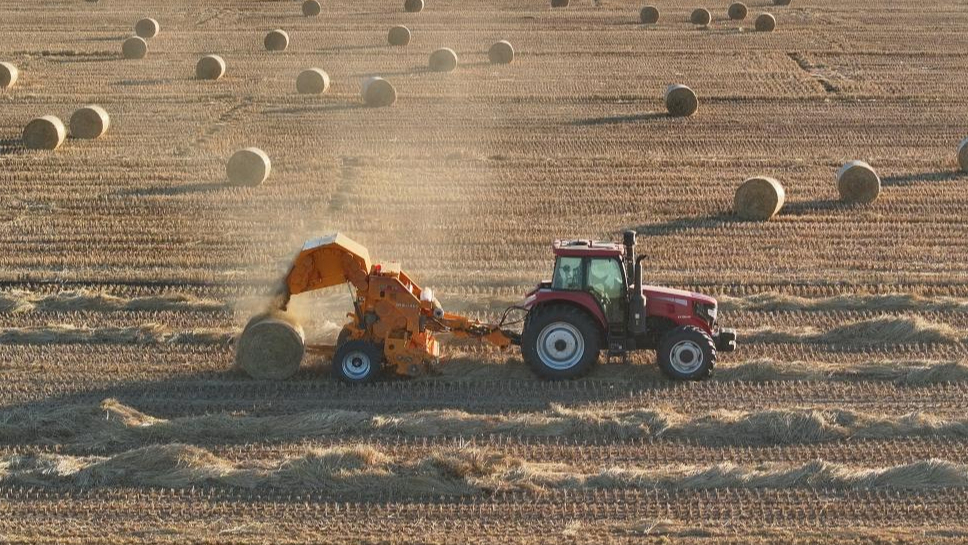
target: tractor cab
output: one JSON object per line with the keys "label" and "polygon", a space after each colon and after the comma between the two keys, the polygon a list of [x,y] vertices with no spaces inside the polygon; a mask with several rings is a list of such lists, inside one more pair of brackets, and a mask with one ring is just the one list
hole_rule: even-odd
{"label": "tractor cab", "polygon": [[627,315],[629,299],[629,279],[623,263],[626,248],[618,244],[585,240],[555,241],[553,247],[555,258],[554,274],[551,289],[588,293],[595,299],[610,330],[617,329],[624,330],[623,324],[627,323]]}

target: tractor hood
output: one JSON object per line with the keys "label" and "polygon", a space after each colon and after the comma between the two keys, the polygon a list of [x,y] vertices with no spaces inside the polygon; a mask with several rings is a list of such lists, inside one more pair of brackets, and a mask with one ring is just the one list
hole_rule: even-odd
{"label": "tractor hood", "polygon": [[716,299],[696,292],[692,292],[665,287],[647,285],[643,287],[643,292],[647,300],[654,299],[663,300],[667,300],[683,305],[687,305],[692,302],[697,302],[716,305]]}

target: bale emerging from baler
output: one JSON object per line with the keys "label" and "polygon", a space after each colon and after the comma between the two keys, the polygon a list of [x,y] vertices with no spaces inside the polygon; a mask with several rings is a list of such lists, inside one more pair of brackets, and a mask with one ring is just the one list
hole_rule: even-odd
{"label": "bale emerging from baler", "polygon": [[654,6],[646,6],[641,9],[640,14],[640,19],[641,23],[646,24],[655,24],[658,22],[660,15],[658,8]]}
{"label": "bale emerging from baler", "polygon": [[672,116],[677,117],[686,117],[694,115],[698,109],[698,98],[695,92],[690,88],[684,85],[670,85],[665,92],[665,100],[668,113]]}
{"label": "bale emerging from baler", "polygon": [[299,74],[296,81],[296,85],[298,93],[303,94],[321,94],[327,92],[330,86],[330,79],[327,73],[321,69],[317,68],[312,68],[304,71]]}
{"label": "bale emerging from baler", "polygon": [[56,150],[63,142],[66,137],[66,129],[63,123],[58,117],[51,115],[47,115],[32,120],[24,127],[22,138],[23,145],[28,149],[41,150]]}
{"label": "bale emerging from baler", "polygon": [[95,105],[88,105],[75,111],[70,120],[70,133],[74,138],[85,139],[97,139],[107,131],[110,126],[110,119],[109,115],[102,107]]}
{"label": "bale emerging from baler", "polygon": [[747,180],[737,189],[734,199],[734,213],[742,219],[757,221],[767,221],[779,212],[785,201],[785,192],[782,186],[777,180],[767,177],[755,177]]}
{"label": "bale emerging from baler", "polygon": [[410,43],[412,36],[411,31],[406,26],[398,25],[390,28],[388,32],[388,44],[394,46],[405,46]]}
{"label": "bale emerging from baler", "polygon": [[456,69],[458,62],[458,58],[455,52],[449,48],[441,48],[434,51],[429,58],[429,69],[436,72],[450,72]]}
{"label": "bale emerging from baler", "polygon": [[157,20],[150,18],[145,18],[138,21],[135,25],[134,29],[137,36],[146,39],[156,37],[160,30],[160,25]]}
{"label": "bale emerging from baler", "polygon": [[14,86],[18,80],[19,72],[15,65],[5,62],[0,62],[0,90],[8,89]]}
{"label": "bale emerging from baler", "polygon": [[513,46],[507,40],[501,40],[492,45],[488,52],[489,61],[493,64],[509,64],[514,61],[515,52]]}
{"label": "bale emerging from baler", "polygon": [[258,148],[251,147],[240,150],[233,154],[226,166],[226,173],[230,182],[235,185],[258,186],[267,179],[271,170],[271,161],[265,152]]}
{"label": "bale emerging from baler", "polygon": [[393,105],[397,98],[397,94],[393,85],[386,80],[380,77],[371,77],[364,80],[361,90],[361,98],[366,105],[372,107],[384,107]]}
{"label": "bale emerging from baler", "polygon": [[137,36],[132,36],[125,40],[122,45],[122,53],[124,58],[136,60],[146,57],[148,48],[147,43],[144,38]]}
{"label": "bale emerging from baler", "polygon": [[878,198],[881,187],[881,180],[872,167],[864,161],[855,160],[844,164],[837,174],[838,188],[841,200],[848,203],[870,203]]}
{"label": "bale emerging from baler", "polygon": [[292,315],[282,311],[271,311],[253,317],[245,327],[237,342],[235,360],[237,365],[251,377],[264,380],[282,380],[290,377],[297,372],[305,353],[305,334],[300,324]]}
{"label": "bale emerging from baler", "polygon": [[220,56],[214,55],[206,55],[200,59],[196,65],[196,78],[202,80],[218,80],[225,74],[226,68],[225,62]]}
{"label": "bale emerging from baler", "polygon": [[264,45],[266,50],[271,51],[285,51],[289,45],[289,38],[288,33],[280,29],[278,29],[268,32],[264,39]]}
{"label": "bale emerging from baler", "polygon": [[740,2],[735,2],[729,6],[727,14],[730,20],[738,21],[745,20],[748,14],[748,8],[744,3]]}

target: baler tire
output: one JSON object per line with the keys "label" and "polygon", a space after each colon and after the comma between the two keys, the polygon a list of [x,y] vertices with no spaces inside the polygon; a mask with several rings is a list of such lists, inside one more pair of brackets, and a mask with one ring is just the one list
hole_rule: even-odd
{"label": "baler tire", "polygon": [[[657,352],[657,362],[662,372],[668,377],[675,380],[697,381],[705,379],[712,375],[715,367],[717,352],[712,337],[700,328],[693,326],[680,326],[665,333],[660,340]],[[683,361],[687,351],[689,355],[687,360]]]}
{"label": "baler tire", "polygon": [[373,382],[379,378],[382,373],[384,357],[383,349],[378,345],[365,340],[349,340],[337,347],[332,360],[332,371],[335,377],[348,384],[361,384]]}
{"label": "baler tire", "polygon": [[[567,305],[551,305],[531,310],[527,318],[521,344],[522,356],[533,372],[543,378],[551,380],[562,380],[578,378],[587,374],[599,359],[601,348],[601,334],[598,325],[590,315],[580,309]],[[550,362],[544,361],[541,356],[542,350],[540,344],[546,344],[544,352],[555,349],[547,347],[553,340],[553,335],[559,338],[555,343],[563,347],[557,350],[565,355],[570,345],[574,344],[575,354],[557,366]],[[544,354],[552,359],[550,354]]]}

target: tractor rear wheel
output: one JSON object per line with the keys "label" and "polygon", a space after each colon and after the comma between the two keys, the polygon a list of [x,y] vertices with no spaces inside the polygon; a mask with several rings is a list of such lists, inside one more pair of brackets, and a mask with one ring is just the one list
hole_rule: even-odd
{"label": "tractor rear wheel", "polygon": [[333,357],[332,364],[333,374],[342,381],[351,384],[361,384],[375,381],[382,371],[384,356],[382,348],[378,345],[364,340],[349,340],[338,346]]}
{"label": "tractor rear wheel", "polygon": [[576,378],[587,374],[599,358],[601,347],[601,335],[597,325],[591,316],[575,307],[563,305],[556,305],[545,307],[540,307],[530,312],[523,332],[521,346],[524,359],[535,373],[544,378],[555,380]]}
{"label": "tractor rear wheel", "polygon": [[710,376],[714,369],[717,355],[714,341],[705,331],[693,326],[681,326],[667,332],[660,341],[657,353],[658,364],[663,373],[672,379],[681,380],[701,380]]}

